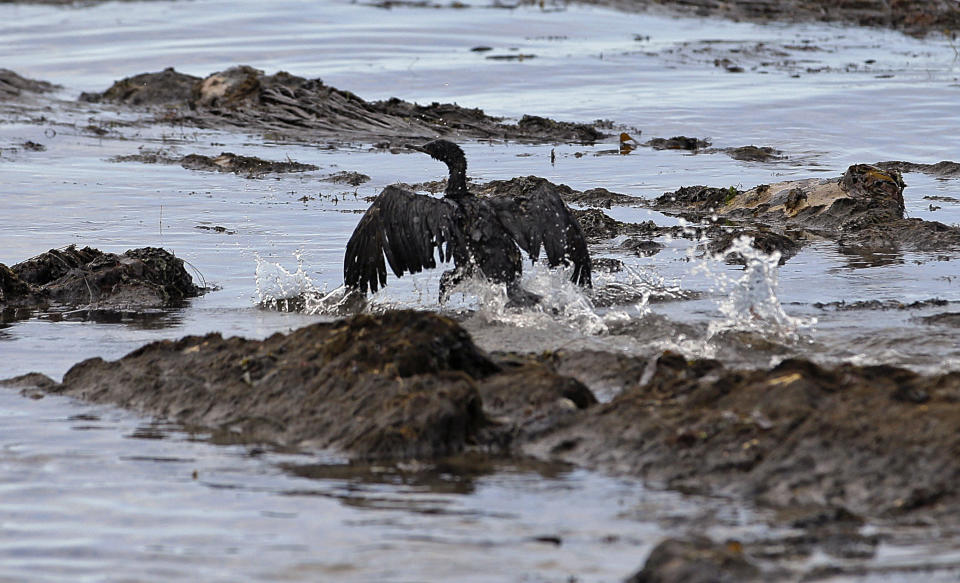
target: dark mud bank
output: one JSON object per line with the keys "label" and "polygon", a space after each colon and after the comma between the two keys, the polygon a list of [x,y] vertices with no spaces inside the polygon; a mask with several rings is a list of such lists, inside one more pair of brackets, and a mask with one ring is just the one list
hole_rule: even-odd
{"label": "dark mud bank", "polygon": [[403,311],[376,317],[362,315],[331,324],[317,323],[286,335],[276,334],[263,341],[223,338],[218,334],[151,343],[113,363],[94,357],[69,369],[61,385],[37,376],[20,380],[47,390],[98,402],[117,404],[143,413],[171,419],[190,427],[206,429],[236,442],[269,443],[292,447],[333,448],[355,459],[398,459],[455,454],[470,448],[507,452],[515,440],[531,436],[597,401],[587,388],[576,380],[556,374],[542,364],[514,358],[493,359],[475,346],[467,333],[454,321],[434,314]]}
{"label": "dark mud bank", "polygon": [[199,295],[203,290],[195,285],[182,260],[160,248],[144,248],[129,250],[122,254],[107,253],[88,247],[79,249],[72,245],[62,249],[54,249],[10,267],[0,264],[0,309],[5,312],[54,306],[83,307],[102,309],[144,309],[175,305],[187,298]]}
{"label": "dark mud bank", "polygon": [[719,216],[725,234],[744,232],[754,237],[756,246],[766,250],[777,249],[789,257],[807,240],[821,238],[837,241],[841,247],[856,252],[913,250],[929,252],[960,249],[960,228],[938,222],[905,217],[903,191],[906,186],[894,162],[883,165],[854,164],[839,178],[801,180],[762,185],[746,190],[700,186],[684,187],[674,192],[664,194],[653,201],[652,207],[665,213],[701,222]]}
{"label": "dark mud bank", "polygon": [[[809,241],[826,239],[836,241],[844,252],[862,254],[906,250],[947,252],[960,250],[960,227],[905,216],[903,192],[906,185],[896,167],[915,168],[931,172],[953,171],[953,163],[943,162],[929,167],[901,162],[890,162],[877,165],[859,164],[849,167],[845,174],[839,178],[798,180],[758,186],[747,190],[702,186],[687,186],[650,200],[612,192],[602,188],[579,191],[533,175],[475,185],[475,191],[482,195],[521,194],[535,188],[549,188],[567,202],[589,208],[574,211],[589,242],[595,244],[622,235],[640,237],[645,245],[638,248],[639,253],[651,246],[649,239],[665,235],[708,240],[706,251],[725,254],[739,236],[749,236],[754,247],[766,253],[780,252],[782,263],[794,255]],[[697,226],[689,228],[659,226],[650,221],[643,223],[626,223],[613,219],[600,210],[615,206],[642,206],[691,221]],[[745,259],[733,252],[727,260],[743,263]]]}
{"label": "dark mud bank", "polygon": [[[682,491],[727,494],[798,515],[955,518],[960,500],[960,433],[960,373],[925,376],[890,366],[824,368],[803,360],[789,360],[770,370],[727,370],[719,361],[691,361],[667,352],[655,361],[602,352],[551,353],[538,356],[483,353],[456,322],[436,314],[404,311],[317,324],[259,341],[211,335],[151,343],[113,363],[96,358],[74,365],[60,384],[36,374],[4,382],[10,386],[28,387],[102,403],[111,403],[215,433],[231,441],[338,450],[353,459],[429,458],[471,450],[511,454],[522,453],[640,477]],[[587,385],[598,372],[621,391],[612,401],[599,405]]]}
{"label": "dark mud bank", "polygon": [[60,87],[48,82],[28,79],[8,69],[0,68],[0,101],[14,100],[25,97],[31,94],[41,94],[51,92]]}
{"label": "dark mud bank", "polygon": [[247,156],[239,155],[229,152],[224,152],[217,156],[209,156],[198,154],[190,154],[183,156],[179,156],[172,152],[161,149],[157,150],[142,149],[139,153],[114,157],[109,160],[115,162],[138,162],[148,164],[175,164],[190,170],[217,172],[229,172],[249,178],[257,178],[269,174],[293,173],[306,172],[318,170],[316,165],[309,164],[292,161],[273,161]]}
{"label": "dark mud bank", "polygon": [[714,0],[585,0],[585,3],[604,5],[624,10],[644,10],[667,7],[685,14],[699,16],[718,16],[738,21],[769,22],[802,22],[819,21],[889,28],[915,35],[923,35],[933,32],[956,31],[960,26],[960,6],[949,0],[863,0],[847,1],[825,0],[733,0],[721,2]]}
{"label": "dark mud bank", "polygon": [[535,116],[524,116],[515,124],[507,123],[501,118],[489,116],[479,109],[464,108],[454,104],[421,105],[394,98],[383,101],[368,102],[350,92],[325,85],[320,79],[307,79],[283,72],[270,75],[248,66],[237,66],[202,78],[177,72],[172,67],[157,73],[146,73],[119,80],[103,93],[83,93],[79,100],[89,102],[105,102],[156,109],[154,122],[182,124],[202,128],[241,128],[294,139],[315,140],[319,137],[332,141],[369,140],[385,147],[402,145],[405,140],[421,140],[445,137],[543,142],[564,142],[593,143],[607,135],[592,125],[557,121]]}

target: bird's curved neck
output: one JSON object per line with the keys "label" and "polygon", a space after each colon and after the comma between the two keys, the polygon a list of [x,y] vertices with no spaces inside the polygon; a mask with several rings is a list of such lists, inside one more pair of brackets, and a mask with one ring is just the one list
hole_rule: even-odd
{"label": "bird's curved neck", "polygon": [[466,160],[456,160],[447,162],[449,173],[448,181],[445,191],[445,196],[455,198],[461,197],[469,195],[466,182]]}

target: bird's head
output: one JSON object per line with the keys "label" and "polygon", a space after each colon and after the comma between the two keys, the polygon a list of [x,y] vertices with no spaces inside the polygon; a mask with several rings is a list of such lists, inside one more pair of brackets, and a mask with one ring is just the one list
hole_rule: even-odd
{"label": "bird's head", "polygon": [[453,142],[443,139],[438,139],[428,142],[421,146],[408,144],[407,147],[426,153],[437,160],[443,162],[449,166],[458,166],[462,164],[465,168],[465,156],[461,148]]}
{"label": "bird's head", "polygon": [[449,171],[449,176],[444,196],[453,197],[461,197],[468,194],[466,179],[466,158],[461,148],[451,141],[443,139],[437,139],[420,146],[407,144],[407,147],[429,154],[433,158],[446,164]]}

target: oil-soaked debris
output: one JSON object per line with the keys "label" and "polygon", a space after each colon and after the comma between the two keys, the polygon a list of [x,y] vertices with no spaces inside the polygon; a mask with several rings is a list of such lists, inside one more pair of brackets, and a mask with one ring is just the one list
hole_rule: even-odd
{"label": "oil-soaked debris", "polygon": [[50,92],[60,88],[60,86],[48,82],[28,79],[8,69],[0,68],[0,100],[8,100],[20,97],[25,93],[40,94]]}
{"label": "oil-soaked debris", "polygon": [[113,84],[109,89],[102,93],[83,92],[78,99],[85,102],[104,102],[124,103],[130,105],[165,105],[185,101],[193,94],[194,88],[201,79],[196,76],[180,73],[170,67],[158,73],[145,73],[126,78]]}
{"label": "oil-soaked debris", "polygon": [[663,212],[697,220],[719,217],[729,222],[752,228],[765,227],[802,244],[806,233],[836,240],[842,248],[853,252],[868,251],[896,252],[902,247],[923,251],[941,251],[960,247],[960,227],[914,218],[905,218],[903,192],[905,184],[899,172],[865,164],[852,165],[840,179],[810,179],[762,185],[746,190],[700,186],[684,187],[674,192],[665,194],[653,200],[653,207]]}
{"label": "oil-soaked debris", "polygon": [[624,250],[642,257],[647,257],[655,255],[665,248],[665,245],[649,239],[632,238],[628,238],[621,243],[619,247]]}
{"label": "oil-soaked debris", "polygon": [[930,299],[922,300],[906,303],[896,300],[864,300],[849,302],[844,300],[824,303],[818,302],[811,305],[819,309],[828,309],[840,311],[867,310],[900,310],[917,309],[931,307],[940,307],[948,305],[950,301],[938,298],[932,298]]}
{"label": "oil-soaked debris", "polygon": [[771,580],[761,576],[761,570],[745,557],[742,544],[736,541],[719,543],[702,536],[696,536],[686,539],[668,539],[658,544],[651,552],[642,569],[627,579],[625,583],[737,583],[741,582],[746,583]]}
{"label": "oil-soaked debris", "polygon": [[887,161],[878,163],[875,165],[887,171],[894,170],[903,173],[916,172],[923,173],[942,178],[953,178],[960,177],[960,163],[949,161],[943,161],[932,164],[915,163],[902,161]]}
{"label": "oil-soaked debris", "polygon": [[751,246],[768,255],[776,252],[780,253],[779,265],[783,265],[789,259],[796,255],[801,250],[801,243],[795,238],[766,229],[749,229],[728,230],[710,240],[706,248],[713,254],[725,253],[725,258],[728,263],[744,265],[748,262],[739,252],[727,252],[733,245],[735,240],[744,236],[749,237]]}
{"label": "oil-soaked debris", "polygon": [[704,149],[710,146],[710,142],[705,139],[701,139],[684,136],[677,136],[670,138],[653,138],[642,145],[658,150],[681,150],[696,151]]}
{"label": "oil-soaked debris", "polygon": [[196,154],[190,154],[180,159],[180,163],[185,169],[224,172],[230,172],[248,177],[256,177],[271,173],[284,173],[313,171],[319,168],[315,165],[296,162],[288,160],[280,162],[263,160],[262,159],[225,152],[215,157]]}
{"label": "oil-soaked debris", "polygon": [[[800,358],[787,360],[768,370],[733,370],[714,360],[691,360],[667,351],[655,359],[596,351],[558,351],[532,355],[482,352],[455,321],[437,314],[402,311],[316,324],[261,340],[224,338],[217,334],[153,342],[112,363],[95,357],[73,366],[59,384],[41,375],[26,375],[0,384],[117,405],[213,434],[216,441],[334,450],[357,460],[430,459],[471,450],[508,456],[522,454],[642,477],[651,483],[682,491],[723,495],[776,510],[778,521],[805,532],[787,543],[795,555],[822,550],[835,557],[862,557],[874,554],[877,540],[856,534],[860,523],[876,520],[956,524],[960,502],[960,432],[960,372],[926,375],[891,366],[820,366]],[[755,571],[741,562],[739,544],[696,543],[653,553],[647,567],[656,568],[662,555],[692,558],[684,549],[701,548],[697,555],[736,568],[742,577]],[[776,557],[784,552],[776,540],[751,543],[751,556]],[[612,399],[599,404],[590,386],[606,392]]]}
{"label": "oil-soaked debris", "polygon": [[[203,428],[233,442],[278,444],[314,448],[332,448],[358,459],[391,459],[428,458],[457,453],[471,447],[505,451],[515,439],[532,438],[597,402],[591,392],[578,381],[552,372],[548,367],[523,357],[492,358],[474,345],[469,335],[455,322],[437,314],[404,311],[375,316],[362,315],[334,323],[319,323],[262,340],[224,339],[218,333],[151,343],[112,363],[95,358],[77,364],[66,373],[62,384],[41,386],[46,390],[101,403],[111,403],[197,428]],[[7,384],[25,384],[24,378]]]}
{"label": "oil-soaked debris", "polygon": [[734,159],[743,161],[766,162],[785,159],[782,151],[766,146],[760,147],[751,145],[734,148],[727,148],[722,150]]}
{"label": "oil-soaked debris", "polygon": [[226,152],[214,157],[198,154],[190,154],[181,157],[177,156],[166,150],[142,150],[137,154],[112,157],[109,161],[118,162],[135,162],[155,164],[178,164],[186,169],[205,171],[230,172],[250,178],[254,178],[273,173],[307,172],[317,170],[317,166],[288,160],[278,162]]}
{"label": "oil-soaked debris", "polygon": [[351,186],[358,186],[372,180],[368,175],[353,171],[339,171],[323,178],[322,180],[336,183],[347,184]]}
{"label": "oil-soaked debris", "polygon": [[41,152],[46,151],[46,146],[29,140],[20,144],[20,147],[24,150],[34,152]]}
{"label": "oil-soaked debris", "polygon": [[233,235],[237,233],[237,231],[228,229],[228,228],[218,225],[213,226],[207,225],[196,225],[195,227],[196,229],[207,230],[222,234]]}
{"label": "oil-soaked debris", "polygon": [[[742,581],[795,581],[818,580],[823,576],[838,575],[844,571],[839,565],[844,563],[857,565],[850,572],[863,576],[864,560],[875,558],[880,542],[890,535],[861,534],[862,519],[843,509],[815,506],[802,507],[779,513],[777,520],[803,532],[796,534],[777,535],[748,541],[728,540],[721,542],[698,535],[664,540],[652,551],[642,569],[626,581],[648,581],[686,583],[693,581],[738,583]],[[866,566],[872,573],[884,578],[897,573],[900,567]],[[810,565],[809,561],[815,554],[841,560],[835,563]]]}
{"label": "oil-soaked debris", "polygon": [[[741,73],[750,72],[764,74],[775,72],[785,73],[795,76],[835,71],[838,67],[825,65],[816,53],[825,52],[820,46],[806,42],[791,45],[778,43],[734,40],[719,40],[711,39],[680,42],[655,52],[649,52],[645,54],[658,57],[669,63],[676,65],[710,65],[724,70],[729,73]],[[871,65],[851,63],[840,69],[847,72],[880,70]]]}
{"label": "oil-soaked debris", "polygon": [[622,260],[616,258],[604,257],[592,257],[592,268],[595,272],[606,273],[615,273],[623,271],[624,267],[624,264]]}
{"label": "oil-soaked debris", "polygon": [[[594,467],[641,475],[650,481],[685,491],[734,494],[765,506],[783,509],[821,506],[867,517],[921,515],[955,521],[960,491],[953,476],[960,475],[960,460],[953,453],[960,443],[955,427],[960,423],[960,372],[928,376],[887,365],[861,367],[849,364],[825,368],[804,360],[786,360],[770,370],[727,370],[719,361],[687,359],[667,352],[653,364],[630,357],[582,360],[586,376],[602,362],[608,384],[616,376],[622,391],[613,400],[582,412],[576,422],[568,422],[523,448],[527,452]],[[550,357],[557,363],[573,357],[562,353]],[[564,373],[580,378],[579,371],[566,367]]]}
{"label": "oil-soaked debris", "polygon": [[528,60],[536,58],[536,54],[528,54],[517,53],[513,54],[506,54],[488,55],[484,58],[490,60],[507,61],[521,61]]}
{"label": "oil-soaked debris", "polygon": [[369,139],[378,143],[399,144],[411,139],[431,139],[443,136],[540,142],[556,141],[592,143],[606,136],[593,125],[558,121],[526,115],[516,124],[504,123],[504,119],[486,115],[482,110],[437,103],[421,105],[394,98],[384,101],[368,102],[350,92],[328,86],[318,79],[307,79],[284,72],[268,75],[249,66],[238,66],[201,78],[176,72],[171,68],[158,73],[145,73],[121,80],[102,93],[84,93],[80,99],[89,102],[100,101],[138,106],[160,106],[154,122],[180,124],[203,128],[239,128],[264,132],[289,138],[315,141],[317,137],[338,141]]}
{"label": "oil-soaked debris", "polygon": [[611,218],[599,209],[588,209],[584,210],[570,209],[579,222],[585,238],[590,243],[596,243],[613,238],[622,234],[644,235],[648,237],[658,236],[672,231],[668,228],[661,227],[650,221],[643,223],[627,223]]}
{"label": "oil-soaked debris", "polygon": [[960,328],[960,312],[947,312],[919,318],[922,323],[930,325],[944,325],[949,327]]}
{"label": "oil-soaked debris", "polygon": [[618,0],[581,0],[586,3],[603,5],[620,10],[643,11],[653,8],[666,7],[698,17],[721,17],[737,21],[768,22],[829,22],[888,28],[919,36],[926,34],[960,30],[960,8],[954,1],[902,0],[894,2],[883,0],[871,0],[844,2],[832,0],[732,0],[721,2],[713,0],[636,0],[628,3]]}
{"label": "oil-soaked debris", "polygon": [[150,247],[130,250],[120,255],[104,252],[88,247],[79,249],[72,245],[63,249],[54,249],[10,267],[0,264],[0,307],[88,306],[103,308],[148,308],[175,305],[187,298],[197,296],[201,292],[185,269],[183,261],[163,249]]}
{"label": "oil-soaked debris", "polygon": [[[644,203],[642,199],[629,195],[612,192],[604,188],[595,188],[582,191],[578,191],[564,184],[555,184],[544,178],[532,175],[523,177],[517,177],[507,180],[496,180],[480,184],[472,185],[471,191],[481,196],[518,196],[539,188],[545,187],[555,191],[567,204],[577,204],[590,207],[609,208],[613,205],[622,206],[638,205]],[[445,186],[445,180],[416,186],[431,192],[441,192]]]}
{"label": "oil-soaked debris", "polygon": [[945,196],[932,195],[928,196],[924,196],[923,199],[928,200],[932,200],[940,202],[944,202],[954,204],[960,204],[960,199],[953,197]]}

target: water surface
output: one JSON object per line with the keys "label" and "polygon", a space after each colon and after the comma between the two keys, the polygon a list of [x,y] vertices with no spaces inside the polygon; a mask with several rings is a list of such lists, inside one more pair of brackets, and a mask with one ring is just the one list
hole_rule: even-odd
{"label": "water surface", "polygon": [[[110,2],[79,8],[0,4],[0,62],[19,73],[63,85],[56,98],[71,101],[83,91],[102,91],[118,78],[169,67],[200,76],[238,64],[314,77],[368,99],[396,97],[423,103],[448,100],[510,118],[533,114],[575,121],[610,120],[643,137],[685,135],[708,138],[716,147],[773,146],[788,157],[774,164],[738,162],[722,154],[687,154],[640,149],[627,156],[607,155],[616,145],[465,143],[472,179],[489,181],[533,174],[580,189],[598,187],[646,198],[692,184],[741,187],[811,176],[838,176],[852,163],[899,159],[931,164],[960,153],[960,68],[954,47],[944,39],[917,40],[887,31],[816,25],[762,25],[618,12],[588,7],[494,8],[481,1],[463,9],[381,8],[351,2],[194,2]],[[619,580],[641,565],[651,546],[666,535],[706,528],[718,536],[760,537],[770,532],[755,512],[731,504],[647,490],[638,483],[577,470],[504,462],[477,476],[386,469],[336,475],[323,459],[224,446],[115,410],[52,397],[37,401],[0,391],[0,482],[3,486],[0,578],[63,581],[115,573],[114,579],[461,580],[473,572],[477,580]],[[41,314],[0,328],[0,378],[37,370],[56,378],[85,357],[117,358],[149,341],[211,332],[259,338],[325,318],[258,309],[262,294],[301,288],[332,289],[342,283],[342,249],[369,197],[395,181],[414,183],[443,177],[444,168],[420,154],[386,154],[360,142],[328,150],[316,144],[272,142],[260,136],[162,126],[117,128],[102,138],[82,128],[131,115],[76,103],[56,105],[43,123],[10,114],[0,122],[0,262],[11,264],[67,243],[114,251],[161,245],[186,260],[201,280],[219,289],[176,309],[115,324]],[[871,258],[844,255],[833,242],[813,243],[779,269],[759,260],[755,272],[704,258],[694,243],[679,238],[653,258],[630,256],[610,242],[593,252],[625,261],[626,274],[598,277],[598,284],[649,292],[630,304],[594,309],[554,275],[533,269],[526,283],[541,286],[565,314],[480,312],[464,322],[481,346],[494,350],[592,347],[648,355],[668,348],[744,366],[767,366],[791,355],[827,362],[890,363],[930,372],[960,367],[960,335],[956,328],[920,324],[919,317],[958,309],[960,291],[954,255],[906,252]],[[224,151],[317,164],[317,172],[259,179],[110,160],[143,147],[212,155]],[[954,225],[960,221],[960,203],[930,201],[924,196],[960,197],[958,181],[908,173],[907,214]],[[438,309],[439,271],[391,281],[378,304]],[[948,300],[947,306],[863,312],[820,308],[818,304],[875,300],[909,303],[933,298]],[[862,561],[868,568],[916,563],[935,551],[907,546]],[[321,180],[339,170],[360,171],[373,179],[356,189]],[[678,222],[640,207],[609,210],[619,220]],[[720,58],[734,59],[745,71],[733,74],[713,63]],[[27,139],[47,146],[41,153],[13,149]],[[751,307],[765,310],[759,323],[738,318]],[[488,60],[486,55],[536,55],[521,61]],[[754,349],[749,333],[766,339],[767,349]],[[234,235],[198,228],[223,225]],[[560,537],[561,546],[535,539]]]}

